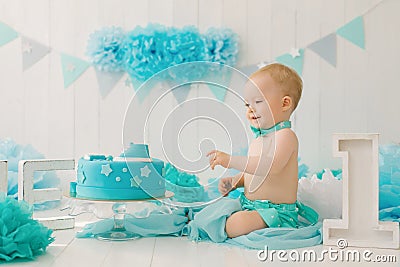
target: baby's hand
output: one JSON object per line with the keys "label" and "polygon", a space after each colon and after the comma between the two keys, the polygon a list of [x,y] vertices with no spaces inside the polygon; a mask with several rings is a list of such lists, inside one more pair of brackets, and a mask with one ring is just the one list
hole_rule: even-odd
{"label": "baby's hand", "polygon": [[225,153],[221,151],[215,150],[211,150],[207,155],[207,157],[211,155],[213,156],[209,158],[209,160],[210,166],[213,171],[215,167],[215,166],[220,165],[224,167],[224,168],[228,168],[229,163],[230,159],[230,155]]}
{"label": "baby's hand", "polygon": [[224,196],[228,194],[228,193],[234,189],[235,189],[233,185],[232,177],[224,177],[226,178],[221,178],[219,181],[218,188],[219,192]]}

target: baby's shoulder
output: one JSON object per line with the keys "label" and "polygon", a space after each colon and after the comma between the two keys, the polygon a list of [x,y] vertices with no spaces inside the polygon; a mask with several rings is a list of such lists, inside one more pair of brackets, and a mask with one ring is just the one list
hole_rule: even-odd
{"label": "baby's shoulder", "polygon": [[276,142],[277,141],[289,142],[295,144],[299,143],[298,142],[298,140],[297,136],[294,131],[289,128],[285,128],[285,129],[280,130],[275,133]]}

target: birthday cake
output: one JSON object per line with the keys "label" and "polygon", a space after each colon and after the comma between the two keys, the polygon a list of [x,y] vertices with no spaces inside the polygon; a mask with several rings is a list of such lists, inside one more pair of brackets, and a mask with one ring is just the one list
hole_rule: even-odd
{"label": "birthday cake", "polygon": [[160,160],[150,157],[149,153],[148,146],[144,144],[132,144],[118,157],[107,156],[103,155],[88,155],[79,159],[77,169],[77,182],[71,182],[70,191],[70,195],[74,197],[89,199],[122,200],[134,200],[161,197],[165,195],[164,162]]}

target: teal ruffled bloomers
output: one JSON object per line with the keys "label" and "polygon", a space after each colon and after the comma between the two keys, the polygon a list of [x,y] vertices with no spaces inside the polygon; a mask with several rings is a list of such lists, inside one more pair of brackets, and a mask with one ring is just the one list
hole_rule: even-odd
{"label": "teal ruffled bloomers", "polygon": [[291,204],[277,204],[273,203],[268,200],[248,200],[243,192],[239,198],[241,205],[243,210],[256,210],[260,215],[268,227],[290,227],[297,228],[299,227],[298,218],[299,215],[304,218],[308,221],[313,225],[318,222],[318,213],[311,208],[297,201]]}

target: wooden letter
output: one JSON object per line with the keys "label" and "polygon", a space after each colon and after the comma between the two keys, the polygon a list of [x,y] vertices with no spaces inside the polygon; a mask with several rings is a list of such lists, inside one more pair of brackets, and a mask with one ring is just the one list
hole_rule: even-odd
{"label": "wooden letter", "polygon": [[[74,170],[75,166],[75,160],[52,160],[42,159],[40,160],[25,160],[19,162],[18,183],[18,199],[26,201],[31,205],[37,202],[40,202],[54,200],[60,200],[62,197],[62,191],[58,188],[34,189],[34,171],[41,171],[64,170]],[[62,217],[40,218],[37,219],[46,226],[55,230],[73,228],[74,226],[74,217],[63,216]]]}
{"label": "wooden letter", "polygon": [[333,155],[342,158],[342,165],[343,171],[342,176],[343,180],[342,199],[342,219],[325,219],[323,223],[323,243],[326,245],[336,245],[339,240],[343,239],[347,241],[347,246],[364,247],[391,248],[399,248],[399,222],[385,222],[379,221],[379,159],[378,134],[335,134],[333,137]]}

